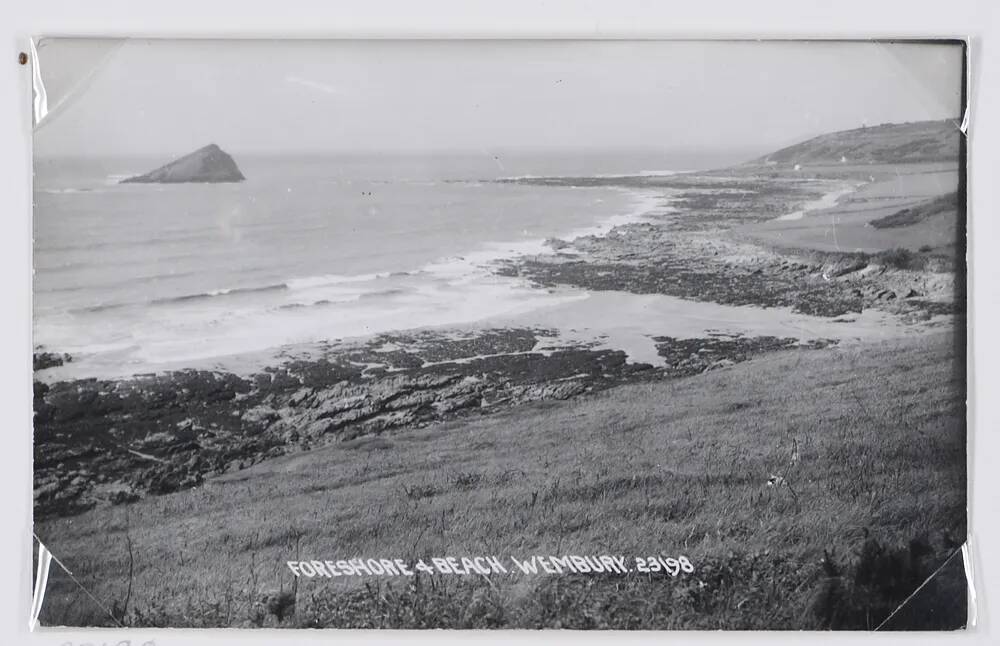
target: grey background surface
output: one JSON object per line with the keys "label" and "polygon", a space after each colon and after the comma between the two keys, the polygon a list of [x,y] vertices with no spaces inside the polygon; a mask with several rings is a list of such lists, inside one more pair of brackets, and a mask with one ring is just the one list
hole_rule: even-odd
{"label": "grey background surface", "polygon": [[[979,614],[977,627],[953,638],[969,643],[995,643],[998,639],[994,605],[1000,593],[997,546],[999,537],[995,495],[1000,477],[993,465],[1000,449],[996,431],[1000,404],[993,394],[1000,379],[1000,342],[989,333],[997,324],[1000,287],[991,279],[1000,269],[994,246],[1000,239],[997,217],[998,122],[1000,85],[998,11],[990,0],[912,1],[843,0],[837,3],[797,0],[756,1],[719,0],[694,3],[607,2],[558,0],[492,3],[375,1],[328,3],[288,0],[282,3],[185,0],[142,6],[119,0],[84,5],[67,0],[41,0],[28,4],[4,3],[2,26],[5,57],[0,65],[0,139],[2,143],[4,233],[0,238],[5,294],[0,381],[6,436],[2,474],[5,492],[0,498],[6,575],[2,592],[2,631],[8,644],[232,644],[361,642],[396,643],[403,636],[392,633],[125,631],[27,631],[31,578],[31,415],[30,377],[31,291],[30,158],[31,153],[30,68],[16,65],[17,53],[27,49],[32,34],[249,37],[396,36],[497,37],[749,37],[968,36],[972,43],[970,206],[970,468],[972,551]],[[568,633],[521,633],[515,637],[531,642],[597,642],[616,638],[651,643],[673,638],[688,643],[798,643],[809,638],[845,643],[873,640],[871,635],[733,634],[582,634]],[[418,642],[466,643],[470,634],[433,632],[405,635]],[[945,638],[934,635],[884,635],[879,643],[941,643]],[[498,632],[474,635],[484,642],[507,643],[512,635]]]}
{"label": "grey background surface", "polygon": [[137,156],[181,153],[209,140],[240,154],[441,151],[472,154],[499,147],[511,150],[642,149],[657,143],[678,151],[764,153],[825,133],[881,123],[949,119],[959,114],[961,47],[886,42],[702,41],[459,41],[453,40],[229,41],[45,39],[36,47],[50,112],[37,126],[35,155]]}

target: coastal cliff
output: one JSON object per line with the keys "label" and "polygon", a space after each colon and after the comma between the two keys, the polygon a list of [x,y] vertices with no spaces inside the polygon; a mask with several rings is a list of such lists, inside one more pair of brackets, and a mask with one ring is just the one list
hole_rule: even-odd
{"label": "coastal cliff", "polygon": [[750,163],[783,165],[837,163],[904,163],[958,161],[961,132],[959,128],[960,118],[952,119],[895,124],[884,124],[824,134],[771,153]]}
{"label": "coastal cliff", "polygon": [[126,178],[120,183],[222,183],[242,181],[246,179],[231,156],[214,143],[197,150],[145,174]]}

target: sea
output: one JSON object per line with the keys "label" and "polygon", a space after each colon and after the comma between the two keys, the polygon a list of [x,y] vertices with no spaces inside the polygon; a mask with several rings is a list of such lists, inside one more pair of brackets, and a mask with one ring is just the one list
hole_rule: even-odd
{"label": "sea", "polygon": [[70,354],[83,374],[131,374],[297,344],[364,337],[388,331],[483,322],[581,297],[572,291],[537,289],[521,279],[499,276],[491,269],[507,257],[551,252],[545,240],[603,233],[615,225],[635,221],[666,205],[664,195],[604,187],[540,186],[494,180],[511,177],[664,174],[725,164],[733,159],[652,153],[540,153],[513,155],[472,154],[235,155],[246,181],[226,184],[120,184],[120,179],[152,169],[169,159],[142,158],[114,159],[48,158],[35,160],[33,236],[33,342],[36,348]]}

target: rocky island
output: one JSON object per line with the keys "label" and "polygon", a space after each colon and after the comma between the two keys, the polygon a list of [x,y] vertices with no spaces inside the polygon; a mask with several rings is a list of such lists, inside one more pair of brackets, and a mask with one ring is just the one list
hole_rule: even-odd
{"label": "rocky island", "polygon": [[145,174],[126,178],[120,183],[225,183],[242,181],[246,179],[231,156],[214,143],[199,149]]}

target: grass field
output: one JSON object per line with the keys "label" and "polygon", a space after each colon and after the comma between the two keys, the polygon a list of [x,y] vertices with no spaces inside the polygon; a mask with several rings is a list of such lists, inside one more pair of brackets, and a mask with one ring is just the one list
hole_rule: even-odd
{"label": "grass field", "polygon": [[[41,523],[35,531],[114,616],[114,620],[64,578],[53,574],[42,618],[46,625],[281,626],[675,628],[874,628],[956,549],[966,533],[964,349],[957,350],[950,332],[863,345],[785,352],[680,380],[624,386],[575,400],[524,406],[503,413],[358,440],[268,461],[183,492]],[[552,576],[528,575],[315,578],[293,581],[285,560],[493,555],[527,557],[536,554],[686,555],[695,571],[675,577],[641,574]],[[965,589],[961,569],[947,568],[924,590],[933,611],[910,613],[904,628],[964,625]]]}

